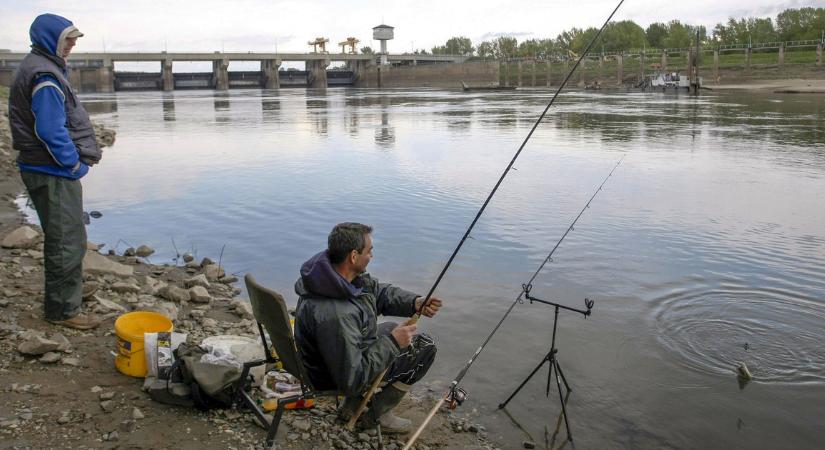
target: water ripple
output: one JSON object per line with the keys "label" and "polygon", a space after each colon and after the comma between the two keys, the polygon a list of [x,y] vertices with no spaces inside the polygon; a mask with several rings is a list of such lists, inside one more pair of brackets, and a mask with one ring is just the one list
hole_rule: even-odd
{"label": "water ripple", "polygon": [[675,285],[681,286],[653,300],[654,307],[652,314],[657,339],[669,351],[681,357],[683,364],[691,369],[721,375],[731,375],[739,362],[746,362],[757,381],[790,383],[811,382],[825,382],[825,349],[821,346],[825,339],[825,329],[821,325],[825,317],[825,308],[813,298],[806,298],[799,293],[786,290],[748,287],[728,282],[719,284],[714,288],[707,288],[709,280],[685,279]]}

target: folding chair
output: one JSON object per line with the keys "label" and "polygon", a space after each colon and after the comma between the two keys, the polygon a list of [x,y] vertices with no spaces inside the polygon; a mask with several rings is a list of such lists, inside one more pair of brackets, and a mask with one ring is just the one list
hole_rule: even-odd
{"label": "folding chair", "polygon": [[[339,391],[316,391],[310,384],[297,348],[290,323],[288,310],[282,296],[275,292],[258,284],[250,273],[244,279],[265,352],[266,358],[245,363],[242,374],[235,388],[236,398],[242,405],[252,410],[262,426],[269,429],[266,440],[267,448],[272,446],[286,405],[293,402],[327,396],[339,396]],[[299,381],[301,389],[300,394],[278,399],[274,416],[270,421],[263,410],[258,406],[248,393],[249,369],[265,364],[273,364],[278,362],[282,363],[284,369]],[[264,327],[269,334],[272,346],[268,343],[264,331]]]}

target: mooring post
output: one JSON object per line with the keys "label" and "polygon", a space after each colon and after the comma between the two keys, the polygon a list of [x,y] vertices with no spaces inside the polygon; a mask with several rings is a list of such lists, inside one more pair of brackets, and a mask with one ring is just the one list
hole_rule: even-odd
{"label": "mooring post", "polygon": [[551,60],[547,58],[546,63],[546,86],[549,87],[551,86]]}
{"label": "mooring post", "polygon": [[640,82],[645,79],[645,51],[641,51],[643,52],[640,52],[640,66],[639,70],[640,70],[639,80]]}

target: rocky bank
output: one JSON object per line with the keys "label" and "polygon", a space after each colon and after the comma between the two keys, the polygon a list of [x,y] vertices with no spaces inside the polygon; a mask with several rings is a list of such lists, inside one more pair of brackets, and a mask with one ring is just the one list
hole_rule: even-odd
{"label": "rocky bank", "polygon": [[[179,264],[150,264],[147,259],[153,249],[143,246],[119,254],[92,244],[84,260],[84,278],[99,289],[84,302],[84,309],[106,317],[99,329],[84,331],[65,329],[42,320],[43,269],[42,235],[36,226],[27,224],[13,201],[24,192],[10,147],[6,107],[0,116],[0,274],[0,448],[263,448],[265,433],[248,412],[230,409],[205,412],[153,402],[141,389],[142,380],[120,374],[114,367],[115,334],[113,324],[117,316],[132,310],[152,310],[164,314],[174,322],[176,331],[187,333],[189,343],[198,343],[206,336],[233,334],[259,338],[247,299],[239,298],[238,280],[208,258],[196,261],[186,254]],[[322,400],[313,409],[286,412],[274,448],[297,449],[335,448],[342,449],[378,449],[378,440],[374,430],[346,431],[336,419],[334,402]],[[415,447],[419,449],[444,448],[494,448],[481,424],[446,412],[437,415]],[[420,424],[440,392],[420,388],[402,403],[404,414]],[[384,448],[397,449],[404,445],[405,438],[384,436]],[[98,138],[111,146],[115,134],[98,126]],[[5,92],[0,87],[0,103],[6,104]]]}

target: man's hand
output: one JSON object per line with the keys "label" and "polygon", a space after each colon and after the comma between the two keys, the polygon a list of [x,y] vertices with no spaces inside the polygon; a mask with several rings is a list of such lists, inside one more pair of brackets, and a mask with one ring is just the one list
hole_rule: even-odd
{"label": "man's hand", "polygon": [[[429,300],[426,307],[422,313],[425,317],[431,318],[435,316],[442,305],[442,300],[439,299],[433,296]],[[418,297],[415,301],[415,307],[417,312],[420,311],[422,305],[424,301],[424,297]]]}
{"label": "man's hand", "polygon": [[402,349],[409,346],[417,328],[417,325],[410,319],[394,328],[391,332],[392,335],[395,340]]}

